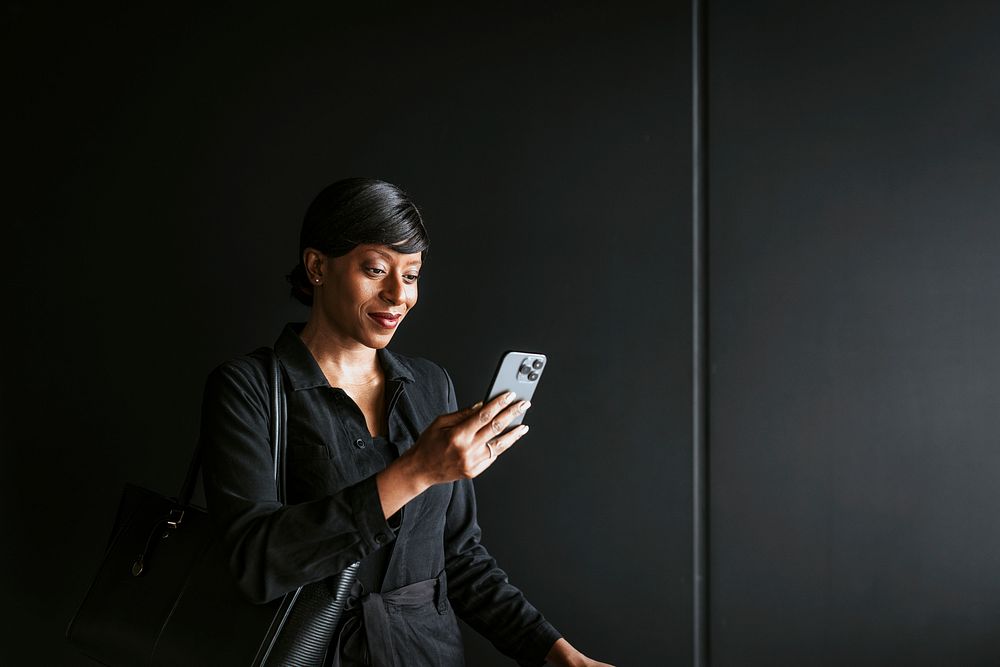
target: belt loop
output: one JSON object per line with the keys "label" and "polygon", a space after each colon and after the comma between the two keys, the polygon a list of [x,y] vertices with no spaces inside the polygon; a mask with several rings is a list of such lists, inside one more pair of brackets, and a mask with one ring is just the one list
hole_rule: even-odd
{"label": "belt loop", "polygon": [[439,614],[442,615],[446,613],[448,608],[447,583],[447,576],[445,571],[442,571],[438,576],[436,582],[436,607]]}

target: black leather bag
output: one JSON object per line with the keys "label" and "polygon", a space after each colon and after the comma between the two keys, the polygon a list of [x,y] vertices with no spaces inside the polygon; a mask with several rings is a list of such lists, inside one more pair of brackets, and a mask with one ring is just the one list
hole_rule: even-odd
{"label": "black leather bag", "polygon": [[[357,563],[345,570],[337,581],[311,584],[264,605],[251,604],[238,590],[227,565],[220,540],[205,509],[190,503],[200,469],[200,453],[196,450],[180,493],[176,500],[128,483],[124,490],[105,557],[81,605],[67,629],[67,639],[81,651],[103,664],[119,667],[134,665],[199,665],[253,667],[280,665],[320,665],[357,569]],[[285,399],[279,365],[271,350],[263,348],[256,353],[271,370],[271,439],[279,500],[284,501]]]}

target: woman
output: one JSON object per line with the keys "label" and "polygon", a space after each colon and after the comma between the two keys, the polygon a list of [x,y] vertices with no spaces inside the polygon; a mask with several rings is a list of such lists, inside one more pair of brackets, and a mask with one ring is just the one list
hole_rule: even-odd
{"label": "woman", "polygon": [[267,425],[268,381],[259,364],[244,356],[215,368],[206,385],[202,424],[206,493],[209,509],[222,532],[238,584],[250,598],[263,603],[301,586],[333,577],[355,560],[361,563],[352,598],[327,657],[327,664],[464,665],[456,613],[520,664],[601,665],[575,650],[513,586],[480,542],[472,479],[488,468],[528,431],[523,425],[504,433],[507,423],[530,406],[510,394],[459,411],[448,373],[432,362],[391,353],[385,348],[417,299],[419,271],[429,241],[417,208],[398,187],[374,179],[345,179],[325,188],[307,209],[300,236],[300,261],[289,276],[294,296],[312,308],[306,324],[288,324],[273,346],[288,391],[286,505],[277,502]]}

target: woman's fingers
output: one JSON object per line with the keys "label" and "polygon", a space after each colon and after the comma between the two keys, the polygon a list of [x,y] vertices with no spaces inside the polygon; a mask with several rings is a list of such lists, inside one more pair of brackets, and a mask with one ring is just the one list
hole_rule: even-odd
{"label": "woman's fingers", "polygon": [[507,406],[513,402],[516,397],[514,392],[506,392],[492,399],[476,411],[475,419],[469,419],[469,426],[475,429],[474,432],[478,432],[485,428],[491,427],[494,421]]}
{"label": "woman's fingers", "polygon": [[440,426],[447,428],[460,424],[474,415],[483,407],[483,402],[481,401],[471,406],[439,416],[438,419]]}
{"label": "woman's fingers", "polygon": [[472,471],[472,477],[475,477],[495,462],[498,457],[509,449],[513,444],[527,433],[530,428],[526,425],[520,424],[501,436],[487,440],[479,449],[479,459]]}
{"label": "woman's fingers", "polygon": [[439,416],[421,436],[414,448],[418,459],[435,483],[477,476],[528,431],[527,426],[522,425],[508,429],[511,421],[525,412],[530,405],[527,401],[518,401],[512,391],[484,403],[479,403],[465,409]]}
{"label": "woman's fingers", "polygon": [[486,441],[486,448],[490,459],[494,459],[503,453],[508,449],[518,440],[526,434],[529,429],[528,425],[520,424],[501,436]]}
{"label": "woman's fingers", "polygon": [[508,392],[495,398],[476,411],[474,418],[469,418],[463,426],[470,431],[470,435],[476,440],[487,439],[501,435],[512,420],[519,415],[524,413],[530,406],[529,401],[517,401],[514,392]]}
{"label": "woman's fingers", "polygon": [[453,412],[439,415],[431,426],[436,430],[442,432],[447,432],[459,427],[475,416],[483,406],[483,402],[481,401],[473,405]]}

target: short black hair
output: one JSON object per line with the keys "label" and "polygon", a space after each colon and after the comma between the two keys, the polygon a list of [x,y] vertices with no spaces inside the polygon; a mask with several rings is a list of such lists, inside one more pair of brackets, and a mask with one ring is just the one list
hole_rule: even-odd
{"label": "short black hair", "polygon": [[303,304],[311,306],[313,301],[313,289],[302,262],[302,256],[306,248],[313,248],[330,257],[343,256],[361,244],[376,244],[389,246],[401,253],[407,254],[419,252],[423,255],[429,247],[429,239],[419,210],[407,194],[397,186],[377,179],[356,177],[339,180],[324,188],[314,199],[307,209],[300,232],[299,261],[286,278],[291,285],[291,295]]}

